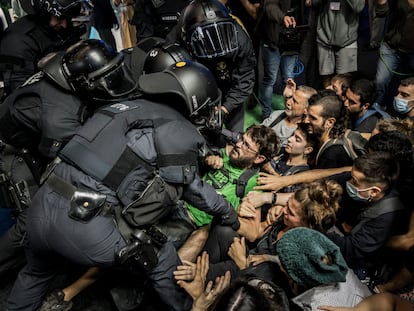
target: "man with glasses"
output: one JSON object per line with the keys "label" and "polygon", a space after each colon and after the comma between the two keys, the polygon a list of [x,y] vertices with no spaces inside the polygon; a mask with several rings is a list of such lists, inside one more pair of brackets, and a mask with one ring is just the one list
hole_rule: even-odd
{"label": "man with glasses", "polygon": [[[203,176],[203,180],[207,183],[211,184],[235,209],[239,206],[242,198],[257,185],[258,170],[278,152],[278,141],[275,133],[271,128],[261,125],[252,125],[246,131],[233,145],[229,144],[220,150],[221,155],[214,155],[206,158],[206,163],[211,169]],[[194,206],[186,202],[179,204],[172,218],[177,219],[183,219],[189,223],[192,230],[211,224],[213,220],[212,216],[198,209],[198,206]],[[245,171],[251,169],[254,171],[246,181],[240,181],[240,177]],[[237,195],[238,184],[242,182],[245,186],[241,195]]]}

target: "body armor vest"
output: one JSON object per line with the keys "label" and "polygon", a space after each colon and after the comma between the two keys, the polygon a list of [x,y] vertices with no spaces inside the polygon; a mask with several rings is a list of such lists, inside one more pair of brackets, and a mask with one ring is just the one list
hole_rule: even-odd
{"label": "body armor vest", "polygon": [[60,153],[61,158],[72,164],[93,178],[103,183],[116,192],[121,201],[126,205],[136,198],[142,191],[156,170],[163,179],[170,183],[188,184],[192,182],[197,171],[198,151],[204,140],[193,125],[173,108],[141,99],[126,101],[108,106],[95,113],[94,115]]}
{"label": "body armor vest", "polygon": [[[85,107],[79,98],[68,92],[64,92],[45,80],[42,72],[38,72],[27,80],[23,86],[15,90],[3,103],[0,107],[0,131],[4,140],[15,147],[20,148],[38,149],[42,155],[48,158],[54,158],[63,145],[72,138],[86,117],[85,112]],[[18,106],[15,103],[24,98],[29,98],[24,102],[20,102]]]}

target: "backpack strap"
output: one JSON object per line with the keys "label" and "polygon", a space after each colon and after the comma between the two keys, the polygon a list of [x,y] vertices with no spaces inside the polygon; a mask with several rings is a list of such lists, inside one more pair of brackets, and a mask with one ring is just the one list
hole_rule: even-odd
{"label": "backpack strap", "polygon": [[355,127],[359,126],[362,122],[371,116],[377,113],[377,111],[375,110],[370,109],[368,110],[359,118],[355,121],[353,125],[355,126],[353,127]]}
{"label": "backpack strap", "polygon": [[381,118],[386,119],[388,119],[392,117],[386,112],[382,110],[378,104],[379,103],[375,103],[371,105],[371,106],[361,117],[354,122],[354,126],[356,127],[358,126],[365,120],[369,117],[375,114],[377,114],[381,116]]}
{"label": "backpack strap", "polygon": [[236,193],[237,197],[241,198],[245,197],[244,196],[245,189],[247,184],[250,179],[251,178],[259,172],[259,168],[249,168],[245,170],[244,170],[242,174],[240,175],[238,179],[233,181],[236,185]]}
{"label": "backpack strap", "polygon": [[286,113],[284,110],[276,119],[271,122],[268,127],[272,128],[273,127],[280,122],[285,118],[286,118]]}
{"label": "backpack strap", "polygon": [[290,167],[283,175],[284,176],[292,175],[296,174],[300,172],[309,170],[309,165],[305,164],[307,165],[298,165]]}

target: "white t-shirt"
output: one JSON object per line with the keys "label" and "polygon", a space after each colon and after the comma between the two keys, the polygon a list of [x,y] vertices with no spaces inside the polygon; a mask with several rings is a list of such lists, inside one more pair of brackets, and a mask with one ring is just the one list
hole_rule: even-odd
{"label": "white t-shirt", "polygon": [[319,311],[318,307],[322,305],[329,306],[334,306],[353,307],[364,299],[372,294],[368,287],[359,280],[352,270],[349,269],[346,277],[346,281],[332,285],[317,286],[293,298],[292,301],[306,311]]}

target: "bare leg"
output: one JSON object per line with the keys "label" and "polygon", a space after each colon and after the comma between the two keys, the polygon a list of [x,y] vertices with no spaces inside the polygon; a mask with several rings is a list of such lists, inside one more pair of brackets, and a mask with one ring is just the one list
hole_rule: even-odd
{"label": "bare leg", "polygon": [[100,269],[97,267],[91,267],[77,280],[73,283],[64,289],[62,290],[65,295],[64,297],[64,301],[69,301],[71,300],[82,291],[86,288],[91,285],[97,280]]}
{"label": "bare leg", "polygon": [[206,225],[192,232],[192,233],[186,241],[181,247],[178,251],[179,256],[182,261],[184,260],[192,262],[195,262],[197,257],[204,247],[206,241],[209,233],[210,225]]}

